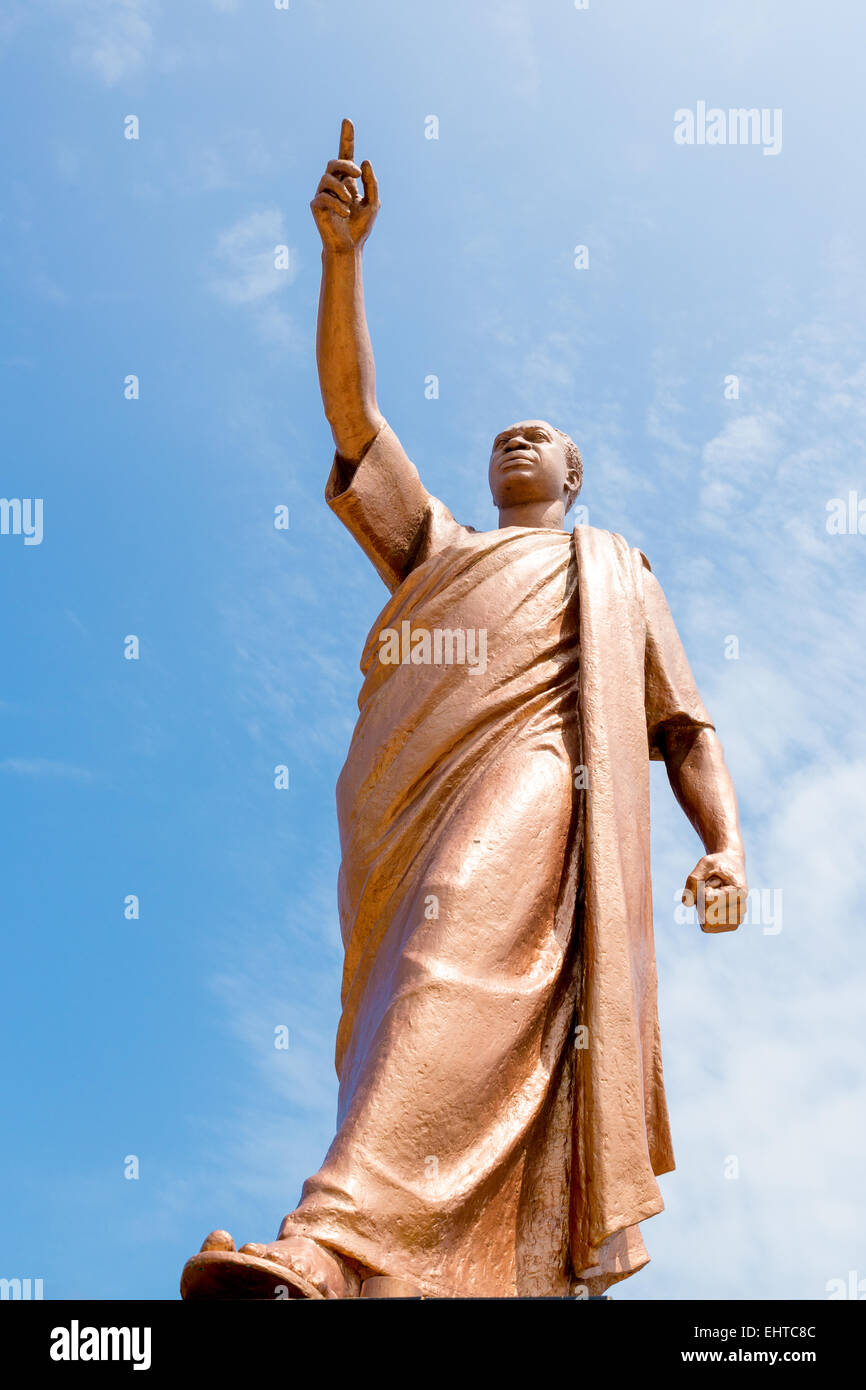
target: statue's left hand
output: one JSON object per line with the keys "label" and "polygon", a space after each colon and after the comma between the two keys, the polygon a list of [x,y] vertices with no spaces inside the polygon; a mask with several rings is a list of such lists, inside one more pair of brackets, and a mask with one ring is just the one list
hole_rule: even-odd
{"label": "statue's left hand", "polygon": [[741,851],[733,849],[718,853],[708,854],[701,858],[687,879],[682,899],[686,906],[697,906],[699,923],[704,932],[715,933],[735,930],[745,917],[748,891],[746,882],[744,858]]}

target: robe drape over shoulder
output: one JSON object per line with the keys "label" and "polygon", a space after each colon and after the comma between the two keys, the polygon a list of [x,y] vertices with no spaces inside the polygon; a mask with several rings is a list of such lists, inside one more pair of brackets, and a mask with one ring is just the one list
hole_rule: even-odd
{"label": "robe drape over shoulder", "polygon": [[649,858],[649,758],[662,758],[666,732],[675,726],[711,727],[661,589],[643,555],[617,535],[581,524],[573,532],[513,527],[482,533],[460,525],[425,487],[387,424],[353,472],[335,458],[325,497],[368,555],[392,594],[364,645],[359,716],[337,793],[342,852],[339,899],[345,958],[336,1065],[340,1082],[337,1136],[281,1232],[311,1234],[371,1271],[410,1278],[432,1295],[557,1295],[583,1284],[598,1293],[648,1260],[637,1223],[663,1209],[656,1176],[674,1167],[660,1056]]}

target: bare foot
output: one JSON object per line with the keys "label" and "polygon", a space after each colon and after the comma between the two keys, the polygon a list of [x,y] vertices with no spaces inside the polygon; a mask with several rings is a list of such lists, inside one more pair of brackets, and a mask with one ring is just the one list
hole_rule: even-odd
{"label": "bare foot", "polygon": [[236,1251],[233,1239],[227,1231],[217,1230],[206,1236],[199,1255],[187,1263],[182,1287],[185,1297],[225,1296],[227,1288],[258,1285],[261,1281],[256,1272],[271,1268],[273,1278],[264,1280],[278,1288],[281,1276],[294,1297],[333,1299],[359,1297],[361,1281],[357,1273],[337,1254],[307,1237],[293,1234],[266,1244],[248,1243]]}
{"label": "bare foot", "polygon": [[339,1255],[310,1238],[299,1235],[291,1235],[266,1244],[249,1243],[240,1248],[239,1254],[247,1254],[274,1261],[300,1276],[326,1299],[357,1297],[360,1292],[360,1278]]}

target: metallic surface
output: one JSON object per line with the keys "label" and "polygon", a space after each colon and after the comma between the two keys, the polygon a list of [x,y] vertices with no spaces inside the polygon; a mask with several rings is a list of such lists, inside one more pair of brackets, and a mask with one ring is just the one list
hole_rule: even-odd
{"label": "metallic surface", "polygon": [[572,442],[544,421],[524,421],[496,436],[488,474],[501,525],[486,533],[461,525],[427,490],[378,407],[362,294],[360,252],[379,206],[371,168],[354,164],[351,124],[344,121],[339,158],[329,165],[312,206],[324,245],[318,355],[322,395],[338,448],[325,496],[392,591],[364,646],[359,716],[337,793],[342,852],[339,898],[345,957],[336,1061],[340,1084],[336,1138],[274,1242],[235,1250],[227,1234],[215,1232],[184,1272],[184,1297],[224,1297],[234,1278],[238,1296],[263,1297],[260,1264],[293,1271],[293,1296],[388,1296],[382,1276],[428,1296],[552,1296],[583,1286],[594,1296],[647,1262],[638,1223],[663,1208],[655,1176],[674,1167],[661,1065],[649,861],[649,760],[664,759],[674,791],[707,848],[686,884],[698,901],[704,930],[731,930],[743,917],[745,877],[735,798],[717,737],[697,690],[662,591],[644,556],[615,534],[584,525],[564,531],[565,511],[580,485],[581,460]]}

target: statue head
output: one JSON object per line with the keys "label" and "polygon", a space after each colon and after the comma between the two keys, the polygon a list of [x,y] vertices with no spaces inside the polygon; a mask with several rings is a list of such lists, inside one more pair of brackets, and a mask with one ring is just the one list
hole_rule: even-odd
{"label": "statue head", "polygon": [[494,438],[489,467],[489,482],[494,503],[500,510],[528,503],[563,501],[563,516],[578,496],[582,482],[582,460],[578,447],[566,433],[542,420],[529,420],[515,424],[504,430]]}

